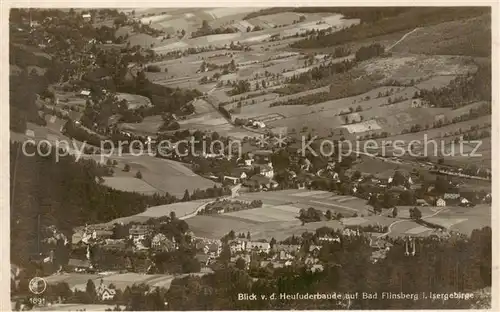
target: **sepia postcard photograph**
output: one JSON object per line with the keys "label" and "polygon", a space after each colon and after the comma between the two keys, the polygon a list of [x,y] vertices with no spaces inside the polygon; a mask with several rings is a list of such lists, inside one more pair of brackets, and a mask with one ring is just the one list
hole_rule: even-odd
{"label": "sepia postcard photograph", "polygon": [[492,203],[493,106],[498,90],[492,90],[497,62],[493,42],[498,41],[497,6],[490,4],[427,6],[362,6],[355,3],[303,6],[211,7],[161,3],[140,7],[103,6],[71,7],[71,2],[40,6],[12,4],[3,8],[5,19],[3,91],[5,95],[6,159],[6,211],[5,267],[10,267],[10,295],[6,287],[6,309],[21,311],[384,310],[492,309],[493,258]]}

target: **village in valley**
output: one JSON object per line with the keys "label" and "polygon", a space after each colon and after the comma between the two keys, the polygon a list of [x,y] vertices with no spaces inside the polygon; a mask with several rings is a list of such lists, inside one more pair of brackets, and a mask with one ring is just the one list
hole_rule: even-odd
{"label": "village in valley", "polygon": [[[11,298],[13,310],[105,311],[174,310],[370,309],[424,309],[491,308],[491,208],[492,204],[491,81],[491,10],[487,7],[348,7],[232,8],[52,9],[10,9],[10,40]],[[388,292],[474,292],[474,300],[433,301],[335,300],[237,300],[239,294]],[[33,292],[32,279],[41,278],[44,284],[42,292]]]}

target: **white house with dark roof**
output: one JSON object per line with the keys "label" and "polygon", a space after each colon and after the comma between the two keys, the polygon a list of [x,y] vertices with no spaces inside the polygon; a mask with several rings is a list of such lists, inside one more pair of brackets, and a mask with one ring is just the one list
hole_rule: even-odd
{"label": "white house with dark roof", "polygon": [[446,205],[446,201],[442,198],[438,198],[436,201],[436,206],[439,207],[445,207]]}
{"label": "white house with dark roof", "polygon": [[103,301],[111,300],[115,297],[116,293],[116,290],[111,288],[103,283],[103,282],[102,278],[99,286],[96,286],[96,293],[99,299]]}

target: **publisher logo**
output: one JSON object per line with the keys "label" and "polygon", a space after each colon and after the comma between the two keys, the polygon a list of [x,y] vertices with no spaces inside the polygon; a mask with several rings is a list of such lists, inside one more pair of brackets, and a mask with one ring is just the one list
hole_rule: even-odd
{"label": "publisher logo", "polygon": [[43,293],[46,289],[47,285],[46,281],[42,278],[40,277],[35,277],[31,279],[29,283],[29,288],[32,293],[36,295],[39,295]]}

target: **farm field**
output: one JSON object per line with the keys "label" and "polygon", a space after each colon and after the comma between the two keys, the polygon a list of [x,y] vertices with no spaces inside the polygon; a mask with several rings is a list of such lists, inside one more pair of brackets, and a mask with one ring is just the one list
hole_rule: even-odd
{"label": "farm field", "polygon": [[[257,118],[265,113],[270,114],[278,114],[285,117],[268,122],[271,127],[285,127],[299,131],[305,127],[321,131],[315,133],[321,136],[329,136],[332,129],[345,125],[345,119],[346,115],[350,120],[360,120],[361,115],[364,121],[375,120],[385,131],[398,133],[404,128],[414,123],[427,122],[434,119],[436,112],[443,113],[450,109],[435,109],[431,112],[425,109],[411,109],[409,100],[388,106],[380,106],[387,103],[389,97],[393,99],[397,97],[411,98],[417,89],[410,87],[379,87],[365,93],[351,97],[328,101],[310,106],[304,105],[290,105],[269,107],[269,103],[282,101],[285,97],[281,97],[276,100],[259,103],[242,107],[240,113],[234,116],[240,118]],[[344,113],[350,108],[354,109],[359,106],[363,110],[360,112],[341,116],[337,114]],[[379,93],[383,93],[393,89],[393,95],[387,97],[383,96],[378,98]],[[325,92],[323,88],[316,92]]]}
{"label": "farm field", "polygon": [[[244,13],[242,8],[231,8],[232,12],[227,11],[228,8],[203,11],[203,13],[197,12],[189,13],[189,16],[184,15],[178,18],[171,13],[160,19],[156,18],[154,22],[152,20],[152,27],[165,30],[170,32],[174,29],[185,29],[189,34],[200,26],[203,19],[208,20],[209,24],[213,27],[234,25],[237,28],[242,30],[243,25],[261,26],[264,30],[252,32],[240,32],[228,34],[213,35],[195,38],[187,38],[182,41],[186,48],[191,47],[197,47],[210,44],[215,45],[223,45],[230,41],[237,41],[251,43],[253,42],[258,43],[268,38],[274,34],[280,34],[285,36],[289,36],[304,32],[313,29],[325,29],[331,27],[335,29],[339,29],[360,23],[358,19],[342,19],[340,15],[336,14],[312,14],[306,13],[301,15],[306,16],[306,21],[291,25],[294,20],[289,18],[290,14],[286,13],[276,14],[279,19],[286,22],[278,25],[265,20],[273,17],[271,16],[263,16],[241,22],[235,22],[251,11],[256,10],[253,8],[245,9]],[[158,53],[163,53],[180,48],[175,43],[163,45],[155,45],[154,50]],[[222,13],[216,10],[227,10]],[[281,25],[287,26],[274,28]],[[289,25],[285,23],[290,20]]]}
{"label": "farm field", "polygon": [[[120,177],[125,177],[134,178],[137,171],[140,171],[143,177],[142,180],[153,188],[158,190],[158,192],[165,192],[178,197],[182,197],[186,188],[190,193],[196,189],[205,189],[213,186],[214,182],[199,176],[194,173],[188,168],[181,163],[166,159],[162,159],[146,155],[136,156],[128,155],[113,155],[108,158],[112,160],[116,160],[118,164],[114,170],[116,179],[114,187],[124,191],[134,191],[125,183],[121,183]],[[99,162],[102,160],[100,155],[90,155],[84,157],[90,157]],[[130,166],[130,172],[122,172],[126,163]],[[144,184],[139,185],[134,182],[135,187],[136,185],[141,191],[145,188]],[[106,161],[108,157],[102,157]]]}
{"label": "farm field", "polygon": [[219,238],[233,230],[238,233],[250,231],[253,237],[263,238],[278,237],[283,239],[294,234],[299,234],[308,230],[313,231],[321,226],[343,227],[338,221],[326,221],[309,223],[302,226],[301,221],[296,218],[302,208],[306,209],[310,207],[324,211],[340,212],[345,215],[360,214],[368,214],[367,210],[366,201],[350,196],[342,196],[324,191],[291,190],[251,193],[244,193],[239,195],[237,200],[251,201],[257,199],[263,201],[263,207],[217,215],[200,215],[187,219],[190,229],[198,236]]}
{"label": "farm field", "polygon": [[[242,194],[238,199],[244,200],[261,199],[264,203],[262,208],[246,210],[216,215],[199,215],[186,220],[196,236],[215,238],[220,238],[232,230],[237,233],[250,231],[253,239],[269,239],[274,236],[277,240],[308,231],[313,231],[319,227],[326,226],[340,229],[346,226],[361,226],[372,225],[391,226],[390,236],[413,235],[429,235],[434,232],[408,219],[410,207],[398,207],[398,215],[396,219],[382,215],[372,215],[368,211],[366,201],[349,196],[339,196],[332,193],[321,191],[293,190],[284,191],[251,193]],[[490,208],[484,205],[480,205],[475,208],[447,207],[443,209],[436,207],[420,207],[423,216],[427,221],[436,223],[467,234],[475,228],[487,225],[489,221],[488,212]],[[310,207],[324,211],[340,212],[348,216],[354,212],[358,212],[358,217],[347,217],[340,221],[325,221],[302,224],[296,217],[301,208],[306,209]]]}
{"label": "farm field", "polygon": [[273,237],[277,240],[282,240],[293,235],[300,235],[305,232],[309,232],[314,231],[318,228],[326,226],[334,228],[343,228],[338,221],[327,221],[307,223],[303,226],[299,220],[287,221],[254,222],[244,219],[223,215],[205,216],[196,216],[186,220],[190,228],[196,236],[215,239],[219,239],[232,230],[236,233],[243,233],[250,232],[253,239],[269,239]]}

